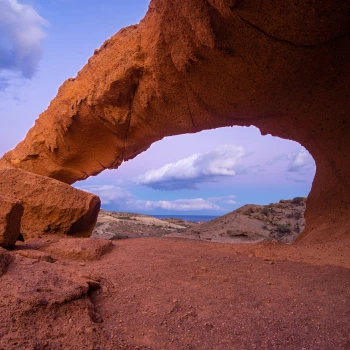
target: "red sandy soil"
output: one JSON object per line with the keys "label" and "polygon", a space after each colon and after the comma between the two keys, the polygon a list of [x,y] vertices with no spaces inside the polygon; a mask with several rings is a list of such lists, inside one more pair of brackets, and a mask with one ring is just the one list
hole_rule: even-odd
{"label": "red sandy soil", "polygon": [[[0,303],[2,314],[0,318],[0,349],[188,349],[282,349],[319,350],[350,349],[350,272],[349,245],[344,243],[337,246],[296,248],[288,246],[263,244],[234,245],[168,238],[140,238],[113,242],[99,260],[90,260],[89,251],[95,240],[72,240],[71,248],[75,255],[66,254],[68,244],[52,243],[60,256],[46,253],[50,250],[50,241],[45,245],[35,242],[22,244],[19,250],[10,254],[15,257],[0,281],[1,292]],[[89,281],[89,288],[83,288],[84,278]],[[82,245],[80,260],[77,252]],[[101,246],[98,251],[100,255],[103,250]],[[25,295],[20,290],[27,290]]]}

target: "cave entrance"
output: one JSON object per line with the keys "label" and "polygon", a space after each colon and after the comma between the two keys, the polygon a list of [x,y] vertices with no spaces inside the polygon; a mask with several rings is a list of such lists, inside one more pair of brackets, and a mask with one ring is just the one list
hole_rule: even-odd
{"label": "cave entrance", "polygon": [[[96,177],[92,177],[77,186],[82,189],[99,195],[102,201],[102,209],[113,212],[122,212],[121,216],[130,227],[133,213],[153,216],[159,219],[173,218],[173,225],[183,220],[191,222],[208,221],[243,207],[239,213],[249,218],[257,238],[260,231],[267,234],[271,231],[273,237],[286,242],[293,240],[305,227],[304,213],[306,204],[304,199],[310,191],[315,172],[315,162],[306,149],[296,142],[267,135],[263,137],[257,127],[227,127],[197,133],[168,137],[153,144],[150,149],[130,161],[123,163],[118,170],[107,170]],[[245,240],[250,240],[249,233],[242,229],[235,229],[232,218],[226,217],[227,222],[216,228],[222,238]],[[163,232],[162,224],[155,222],[146,230],[149,235],[152,230]],[[243,216],[242,226],[248,224]],[[117,237],[123,238],[122,232],[118,232]]]}

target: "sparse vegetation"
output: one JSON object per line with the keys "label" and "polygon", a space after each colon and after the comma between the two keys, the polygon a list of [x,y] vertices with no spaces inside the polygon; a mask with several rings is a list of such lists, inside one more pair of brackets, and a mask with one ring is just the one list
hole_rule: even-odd
{"label": "sparse vegetation", "polygon": [[290,219],[293,218],[297,219],[295,220],[300,220],[298,219],[302,218],[302,213],[299,211],[295,211],[297,212],[287,214],[286,217]]}
{"label": "sparse vegetation", "polygon": [[268,215],[270,211],[267,207],[263,207],[261,211],[261,214],[266,215]]}
{"label": "sparse vegetation", "polygon": [[133,219],[129,216],[120,216],[119,219],[126,220],[131,220]]}
{"label": "sparse vegetation", "polygon": [[298,211],[294,213],[294,217],[297,221],[298,220],[302,218],[302,213]]}
{"label": "sparse vegetation", "polygon": [[265,225],[264,225],[261,227],[265,230],[268,230],[268,227]]}
{"label": "sparse vegetation", "polygon": [[292,201],[293,204],[299,204],[307,199],[305,198],[307,197],[294,197]]}
{"label": "sparse vegetation", "polygon": [[279,224],[277,227],[277,231],[282,234],[289,233],[291,232],[291,228],[290,225],[286,224]]}

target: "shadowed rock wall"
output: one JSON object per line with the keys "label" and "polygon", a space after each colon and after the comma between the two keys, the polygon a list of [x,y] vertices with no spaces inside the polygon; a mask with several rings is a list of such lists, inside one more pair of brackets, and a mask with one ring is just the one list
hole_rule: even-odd
{"label": "shadowed rock wall", "polygon": [[57,96],[40,116],[24,140],[13,150],[4,155],[1,161],[1,168],[14,167],[38,174],[48,176],[69,184],[99,173],[105,169],[117,168],[121,163],[144,151],[154,142],[168,136],[233,125],[257,126],[262,132],[297,141],[308,149],[316,161],[317,169],[306,212],[307,227],[299,241],[311,241],[349,238],[350,198],[350,152],[349,98],[350,42],[349,29],[350,3],[339,0],[333,1],[235,0],[152,0],[146,17],[139,24],[123,29],[103,44],[74,79],[68,79],[60,88]]}

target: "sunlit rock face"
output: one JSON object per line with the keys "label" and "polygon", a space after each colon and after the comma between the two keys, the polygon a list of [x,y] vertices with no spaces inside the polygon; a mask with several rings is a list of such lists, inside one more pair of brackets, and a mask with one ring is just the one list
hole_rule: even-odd
{"label": "sunlit rock face", "polygon": [[89,237],[95,225],[100,206],[100,200],[98,196],[77,189],[54,179],[24,171],[17,169],[4,169],[0,171],[0,200],[1,204],[0,217],[0,246],[8,248],[13,247],[21,232],[25,239],[34,238],[44,235],[54,235],[58,236],[73,235],[76,237]]}
{"label": "sunlit rock face", "polygon": [[1,168],[13,167],[53,178],[69,184],[99,173],[105,169],[117,168],[123,160],[127,160],[146,150],[152,143],[167,136],[232,125],[257,126],[262,132],[297,141],[308,149],[316,161],[317,170],[306,212],[307,227],[299,241],[310,242],[349,238],[350,198],[350,161],[349,89],[350,51],[349,24],[350,4],[339,1],[229,0],[189,0],[182,2],[171,0],[152,0],[145,18],[138,24],[121,30],[102,45],[75,78],[66,81],[46,111],[42,113],[23,141],[2,158]]}

